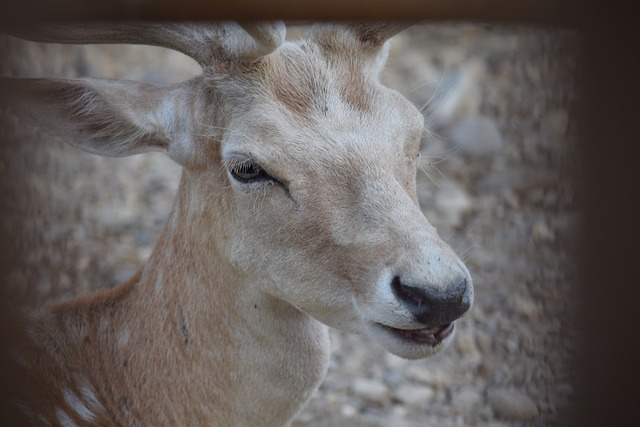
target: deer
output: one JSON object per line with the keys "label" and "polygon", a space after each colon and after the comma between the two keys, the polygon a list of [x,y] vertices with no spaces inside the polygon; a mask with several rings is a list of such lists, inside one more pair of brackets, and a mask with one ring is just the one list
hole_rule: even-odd
{"label": "deer", "polygon": [[98,155],[119,157],[159,150],[183,168],[170,216],[146,264],[126,283],[48,305],[24,317],[18,342],[11,349],[22,391],[15,400],[27,423],[52,426],[131,425],[288,426],[319,386],[327,372],[330,356],[329,328],[364,335],[390,353],[409,360],[431,357],[453,340],[456,321],[471,309],[474,289],[469,270],[422,213],[416,193],[416,173],[425,117],[404,96],[380,83],[380,74],[388,57],[389,40],[409,25],[404,23],[327,23],[311,25],[298,40],[285,40],[286,28],[283,22],[222,22],[66,24],[30,26],[14,31],[13,35],[36,42],[81,44],[122,43],[160,46],[182,52],[197,61],[203,73],[180,83],[161,84],[88,78],[68,79],[3,77],[3,98],[15,115],[51,136]]}

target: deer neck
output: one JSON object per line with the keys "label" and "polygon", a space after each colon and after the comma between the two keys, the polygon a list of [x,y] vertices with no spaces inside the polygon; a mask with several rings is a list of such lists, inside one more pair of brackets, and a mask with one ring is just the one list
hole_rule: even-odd
{"label": "deer neck", "polygon": [[144,306],[155,307],[154,322],[144,322],[159,330],[151,332],[172,340],[175,362],[182,365],[175,381],[184,381],[193,390],[196,382],[203,386],[199,392],[203,400],[213,400],[228,407],[227,415],[231,421],[242,415],[248,425],[262,425],[270,413],[275,425],[284,423],[313,393],[326,373],[329,352],[328,331],[326,327],[282,300],[270,296],[258,290],[251,280],[225,261],[224,249],[225,233],[233,216],[223,199],[210,192],[210,200],[202,199],[202,176],[195,179],[191,172],[184,171],[174,209],[134,292],[139,295],[131,309],[142,310]]}

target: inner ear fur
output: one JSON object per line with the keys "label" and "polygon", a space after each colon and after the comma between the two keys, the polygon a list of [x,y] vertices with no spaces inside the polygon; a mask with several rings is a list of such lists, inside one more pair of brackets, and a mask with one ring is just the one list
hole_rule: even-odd
{"label": "inner ear fur", "polygon": [[25,119],[45,133],[61,139],[92,153],[112,157],[121,157],[151,151],[167,152],[171,141],[172,116],[171,111],[161,111],[165,93],[162,87],[140,82],[116,81],[97,79],[64,80],[60,79],[26,79],[12,78],[3,80],[1,85],[3,102],[19,116]]}

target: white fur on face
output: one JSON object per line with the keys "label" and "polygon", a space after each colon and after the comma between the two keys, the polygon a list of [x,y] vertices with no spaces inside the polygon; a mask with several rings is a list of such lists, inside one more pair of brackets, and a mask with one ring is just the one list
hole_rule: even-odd
{"label": "white fur on face", "polygon": [[381,324],[397,328],[417,329],[421,326],[393,293],[391,283],[394,276],[400,275],[412,283],[437,289],[448,286],[460,278],[471,281],[468,273],[452,250],[439,238],[420,210],[415,193],[415,164],[423,123],[422,117],[417,110],[395,92],[376,86],[377,101],[365,114],[341,98],[338,89],[328,84],[322,87],[327,109],[305,111],[304,123],[297,124],[289,110],[274,103],[267,116],[262,109],[246,111],[233,127],[238,131],[228,135],[222,147],[223,161],[239,155],[261,166],[275,180],[247,185],[229,178],[238,221],[238,231],[229,247],[228,256],[233,263],[254,277],[254,281],[263,291],[284,300],[328,325],[342,330],[369,334],[389,351],[404,357],[420,357],[437,349],[404,344],[371,326]]}

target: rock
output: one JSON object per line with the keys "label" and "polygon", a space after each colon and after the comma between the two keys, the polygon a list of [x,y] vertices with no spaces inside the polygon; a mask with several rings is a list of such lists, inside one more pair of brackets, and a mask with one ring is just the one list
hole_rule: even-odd
{"label": "rock", "polygon": [[549,135],[561,137],[565,135],[569,126],[569,113],[564,109],[557,109],[551,111],[544,116],[541,121],[541,125],[543,132]]}
{"label": "rock", "polygon": [[477,368],[478,377],[491,378],[498,364],[498,362],[493,354],[484,354]]}
{"label": "rock", "polygon": [[355,416],[358,412],[356,408],[351,405],[347,404],[345,404],[341,406],[340,411],[341,415],[345,417],[346,418],[350,418]]}
{"label": "rock", "polygon": [[492,119],[485,116],[468,116],[455,124],[452,128],[449,134],[449,138],[454,147],[459,150],[460,154],[468,156],[476,159],[489,157],[495,154],[503,148],[503,139],[495,123]]}
{"label": "rock", "polygon": [[518,353],[522,350],[521,345],[517,337],[509,337],[505,340],[504,345],[505,348],[509,353],[514,354]]}
{"label": "rock", "polygon": [[570,395],[574,394],[574,388],[571,384],[567,383],[558,383],[556,387],[557,392],[564,395]]}
{"label": "rock", "polygon": [[550,228],[544,220],[538,220],[533,226],[531,232],[531,236],[534,241],[553,241],[555,238],[555,233]]}
{"label": "rock", "polygon": [[479,350],[482,354],[486,354],[491,353],[492,349],[492,339],[485,330],[477,329],[476,332],[476,340]]}
{"label": "rock", "polygon": [[403,403],[413,405],[422,405],[431,402],[435,396],[435,391],[430,387],[422,385],[403,384],[396,389],[393,395],[395,399]]}
{"label": "rock", "polygon": [[567,383],[559,383],[549,394],[549,399],[557,408],[568,406],[571,402],[570,398],[574,393],[573,386]]}
{"label": "rock", "polygon": [[466,408],[470,408],[482,403],[483,399],[481,392],[475,389],[476,388],[466,387],[457,392],[452,399],[456,404]]}
{"label": "rock", "polygon": [[460,408],[468,422],[475,419],[483,401],[483,397],[480,391],[470,387],[465,387],[453,395],[452,400],[456,407]]}
{"label": "rock", "polygon": [[455,335],[457,348],[464,357],[478,357],[479,352],[475,340],[475,328],[469,327],[465,328],[459,327]]}
{"label": "rock", "polygon": [[303,411],[297,415],[296,420],[296,425],[313,425],[314,418],[314,414],[306,411]]}
{"label": "rock", "polygon": [[529,396],[519,390],[511,389],[505,389],[504,388],[489,390],[487,400],[496,415],[501,418],[526,421],[538,415],[538,409],[535,403]]}
{"label": "rock", "polygon": [[539,308],[532,299],[527,295],[523,295],[517,294],[510,297],[510,305],[517,314],[528,320],[537,318],[539,314]]}
{"label": "rock", "polygon": [[474,369],[481,363],[482,355],[479,350],[476,341],[476,331],[475,327],[467,322],[461,322],[455,336],[455,341],[457,349],[464,360],[465,366],[470,369]]}
{"label": "rock", "polygon": [[510,189],[506,189],[503,195],[505,201],[508,207],[512,209],[516,210],[520,209],[520,204],[519,199],[517,194]]}
{"label": "rock", "polygon": [[402,358],[391,353],[385,353],[385,360],[387,368],[391,370],[399,370],[403,368],[408,365],[410,361]]}
{"label": "rock", "polygon": [[153,251],[153,246],[149,245],[144,245],[146,246],[141,246],[136,250],[137,260],[144,262],[146,262],[150,256]]}
{"label": "rock", "polygon": [[526,195],[527,199],[530,204],[539,205],[543,204],[544,202],[545,189],[541,187],[535,187],[528,190]]}
{"label": "rock", "polygon": [[438,388],[445,388],[449,386],[453,383],[453,379],[451,375],[445,371],[442,370],[430,369],[424,366],[417,364],[415,364],[408,367],[405,372],[406,378],[413,380]]}
{"label": "rock", "polygon": [[375,402],[383,402],[389,397],[389,391],[386,385],[379,381],[359,378],[353,382],[352,389],[353,393],[359,398]]}
{"label": "rock", "polygon": [[464,334],[459,331],[456,335],[456,343],[459,350],[461,354],[466,355],[478,352],[477,351],[473,337],[468,331],[464,331]]}
{"label": "rock", "polygon": [[436,196],[436,206],[443,218],[443,221],[452,226],[461,226],[463,215],[470,211],[473,206],[471,198],[463,188],[451,181],[446,181],[438,190]]}
{"label": "rock", "polygon": [[391,411],[389,412],[388,416],[383,425],[390,427],[413,427],[415,424],[407,420],[408,412],[407,407],[402,405],[397,405],[392,407]]}

